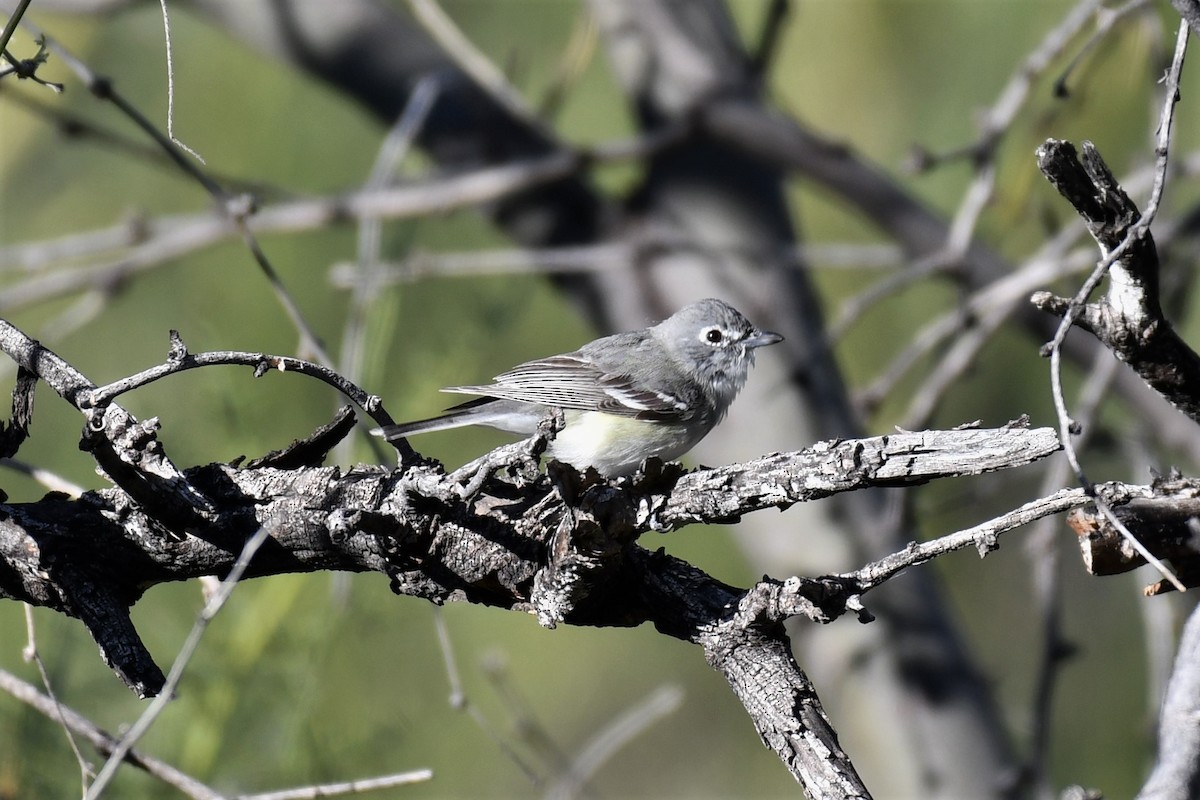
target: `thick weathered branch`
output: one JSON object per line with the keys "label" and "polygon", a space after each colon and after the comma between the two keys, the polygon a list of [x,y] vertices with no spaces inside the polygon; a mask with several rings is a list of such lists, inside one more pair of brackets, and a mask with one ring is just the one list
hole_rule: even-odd
{"label": "thick weathered branch", "polygon": [[1157,762],[1147,782],[1137,796],[1137,800],[1179,800],[1200,796],[1200,727],[1195,723],[1200,714],[1200,610],[1193,611],[1184,629],[1177,653],[1174,670],[1167,688],[1159,721]]}
{"label": "thick weathered branch", "polygon": [[[1153,557],[1169,560],[1178,578],[1187,587],[1200,586],[1200,546],[1197,523],[1200,513],[1200,484],[1195,480],[1173,476],[1155,482],[1150,490],[1114,510],[1118,519],[1138,537],[1139,541]],[[1146,563],[1145,559],[1110,521],[1093,506],[1076,509],[1068,515],[1067,522],[1077,534],[1083,562],[1091,575],[1113,575],[1128,572]],[[1170,591],[1170,584],[1160,582],[1146,588],[1147,595]]]}
{"label": "thick weathered branch", "polygon": [[[78,606],[65,602],[61,580],[104,586],[126,606],[152,584],[226,571],[247,535],[268,522],[277,533],[252,561],[249,575],[319,570],[376,571],[391,576],[393,590],[439,602],[455,599],[534,611],[533,588],[549,559],[549,540],[570,514],[543,477],[538,483],[539,501],[520,503],[516,517],[503,507],[479,513],[481,502],[446,502],[421,491],[440,479],[424,467],[402,473],[364,467],[344,474],[333,468],[284,471],[271,469],[241,470],[214,464],[188,472],[189,481],[223,511],[210,527],[180,541],[163,538],[127,495],[116,489],[88,493],[76,503],[59,499],[7,507],[8,516],[0,532],[0,594],[76,614]],[[700,644],[742,697],[774,698],[770,709],[751,708],[764,739],[776,749],[785,748],[792,762],[809,757],[799,741],[835,742],[831,729],[811,730],[814,721],[824,721],[811,687],[795,667],[781,627],[767,635],[754,626],[738,627],[729,620],[739,592],[674,559],[618,542],[605,545],[621,554],[620,562],[572,610],[565,621],[597,625],[634,625],[651,620],[660,630]],[[631,501],[600,486],[590,487],[595,504],[617,503],[632,518]],[[763,695],[766,679],[781,685]],[[791,687],[792,699],[778,695],[783,685]],[[771,666],[749,675],[753,663]],[[800,722],[786,723],[797,712]],[[594,504],[581,499],[581,509]]]}
{"label": "thick weathered branch", "polygon": [[1200,31],[1200,3],[1195,0],[1172,0],[1172,5],[1182,18],[1194,32]]}
{"label": "thick weathered branch", "polygon": [[666,530],[697,522],[735,521],[741,513],[771,507],[785,508],[795,503],[867,487],[917,485],[938,477],[978,474],[1046,456],[1060,448],[1057,437],[1050,428],[1029,429],[1018,426],[999,429],[962,429],[946,431],[900,432],[877,437],[819,443],[803,451],[769,456],[734,466],[693,472],[679,479],[661,506],[647,505],[638,513],[653,529]]}
{"label": "thick weathered branch", "polygon": [[[882,482],[929,479],[935,463],[955,474],[1023,462],[1055,450],[1053,435],[1020,429],[894,435],[871,440],[825,444],[790,457],[773,456],[741,472],[733,467],[687,474],[652,469],[638,479],[609,484],[589,475],[578,481],[574,472],[555,470],[525,488],[525,497],[513,503],[513,485],[495,479],[484,486],[488,496],[460,501],[447,476],[423,466],[394,472],[380,467],[240,470],[224,464],[188,470],[187,480],[220,511],[206,528],[180,540],[162,537],[157,524],[119,488],[87,493],[78,502],[54,498],[36,503],[10,505],[0,533],[0,594],[76,614],[80,605],[68,599],[73,586],[99,586],[120,604],[116,618],[152,584],[228,571],[245,538],[264,525],[277,533],[251,563],[250,576],[319,570],[374,571],[389,575],[394,591],[440,602],[459,599],[533,612],[573,624],[629,626],[651,621],[662,632],[697,643],[748,706],[763,738],[803,780],[829,787],[825,796],[852,797],[866,795],[838,747],[810,684],[793,662],[780,620],[763,619],[746,606],[747,596],[677,559],[640,548],[633,540],[650,527],[643,508],[686,509],[690,519],[702,518],[690,504],[700,486],[727,485],[733,497],[768,465],[776,481],[786,474],[792,482],[767,495],[744,497],[745,511]],[[556,574],[571,573],[565,605],[547,607],[538,590],[557,581]],[[980,456],[975,462],[950,467],[948,441]],[[684,484],[681,501],[673,504],[647,484]],[[836,463],[851,468],[856,477],[831,486],[829,472]],[[716,519],[727,517],[735,507],[728,498],[718,506]],[[1001,443],[990,451],[979,444],[990,435]],[[600,564],[600,570],[579,569],[587,563]],[[1021,438],[1030,449],[1017,454]],[[508,504],[488,501],[508,495]],[[682,525],[682,515],[664,517]]]}
{"label": "thick weathered branch", "polygon": [[[1169,402],[1192,419],[1200,422],[1200,356],[1178,335],[1163,313],[1158,293],[1159,262],[1153,239],[1149,233],[1131,242],[1110,268],[1108,289],[1104,297],[1084,305],[1076,323],[1091,332]],[[1105,254],[1117,250],[1142,216],[1090,142],[1082,144],[1082,159],[1070,143],[1050,139],[1038,149],[1038,165],[1047,178],[1076,209]],[[1041,291],[1032,297],[1035,306],[1060,316],[1066,314],[1072,302]]]}
{"label": "thick weathered branch", "polygon": [[[851,572],[814,578],[793,577],[783,581],[764,579],[749,589],[741,601],[739,613],[761,621],[777,622],[800,616],[819,623],[828,623],[848,612],[854,612],[863,623],[873,621],[874,617],[862,604],[861,595],[882,585],[902,571],[948,553],[972,547],[983,557],[999,547],[999,535],[1062,512],[1075,510],[1089,502],[1089,495],[1085,489],[1064,489],[1052,495],[1031,501],[1012,511],[969,528],[919,543],[913,542],[903,549]],[[1116,505],[1178,490],[1107,483],[1100,488],[1109,503]],[[1157,498],[1168,502],[1179,498],[1170,496]]]}
{"label": "thick weathered branch", "polygon": [[[6,561],[22,581],[5,580],[0,587],[7,596],[69,612],[50,577],[37,574],[43,558],[57,564],[83,564],[119,597],[131,603],[152,585],[227,571],[245,538],[264,524],[282,532],[254,559],[251,576],[323,569],[385,572],[398,582],[396,590],[436,600],[463,599],[508,607],[530,608],[533,578],[541,567],[588,547],[625,547],[646,531],[675,528],[691,522],[721,522],[749,512],[878,485],[929,480],[940,475],[959,475],[1029,463],[1058,449],[1049,429],[995,429],[895,434],[886,437],[819,444],[808,450],[772,456],[742,465],[685,472],[649,468],[634,478],[610,483],[591,474],[566,487],[560,469],[520,487],[498,477],[485,482],[482,495],[463,498],[457,479],[423,464],[400,472],[364,465],[344,473],[336,468],[281,469],[214,464],[188,470],[183,477],[215,509],[211,521],[187,537],[163,538],[164,525],[120,487],[88,493],[76,501],[53,497],[31,504],[9,504],[4,536]],[[547,547],[566,530],[574,538],[551,554]],[[592,539],[579,535],[584,514],[593,519]],[[832,480],[838,465],[852,473],[847,479]],[[595,619],[595,601],[586,603],[588,621]],[[1000,443],[990,451],[981,444],[989,436]],[[573,622],[582,612],[576,606],[564,617]],[[468,547],[452,538],[459,535],[474,543]],[[767,491],[747,491],[760,483]]]}
{"label": "thick weathered branch", "polygon": [[[711,520],[869,485],[931,479],[937,463],[954,474],[1028,462],[1055,450],[1058,443],[1045,430],[1008,429],[895,435],[871,440],[829,443],[791,456],[772,456],[743,470],[732,467],[686,474],[650,465],[639,477],[611,483],[563,469],[513,483],[501,475],[483,483],[481,495],[463,494],[459,474],[448,476],[427,465],[392,471],[379,467],[282,469],[211,465],[187,471],[186,483],[209,501],[214,513],[187,537],[164,537],[162,524],[119,488],[86,493],[77,502],[55,497],[35,503],[7,505],[0,531],[0,594],[75,615],[97,611],[93,631],[104,650],[138,641],[126,611],[150,585],[228,571],[246,538],[264,526],[274,533],[249,566],[248,576],[322,570],[373,571],[389,575],[394,591],[435,601],[463,600],[536,613],[543,622],[625,627],[651,621],[662,632],[697,643],[747,706],[765,743],[779,754],[800,781],[830,797],[866,797],[805,676],[794,663],[781,620],[766,619],[744,608],[747,596],[679,560],[640,548],[635,540],[655,519],[676,525],[704,519],[702,496],[729,490]],[[122,677],[142,693],[152,692],[153,665],[130,659],[117,665]],[[94,586],[109,605],[82,604],[71,592]],[[770,493],[745,494],[754,475],[779,483]],[[849,480],[831,480],[838,463],[854,474]],[[1000,443],[989,450],[980,443],[990,436]],[[957,443],[961,455],[951,457],[948,443]],[[668,500],[682,484],[680,502]]]}

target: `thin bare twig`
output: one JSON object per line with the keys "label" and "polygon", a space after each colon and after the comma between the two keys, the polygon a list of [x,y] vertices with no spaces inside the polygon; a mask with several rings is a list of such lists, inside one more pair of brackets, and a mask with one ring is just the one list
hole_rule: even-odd
{"label": "thin bare twig", "polygon": [[[1068,12],[1060,24],[1049,32],[1018,68],[982,119],[979,136],[973,144],[955,151],[955,155],[970,155],[975,166],[975,175],[964,194],[949,228],[944,246],[926,260],[924,269],[913,271],[913,278],[951,269],[957,265],[970,248],[979,219],[995,193],[995,154],[1002,139],[1031,94],[1035,81],[1065,49],[1083,27],[1099,10],[1100,0],[1083,0]],[[1001,314],[994,303],[969,303],[960,311],[951,313],[930,328],[868,393],[869,403],[889,394],[898,379],[917,362],[919,355],[954,335],[954,345],[923,384],[923,389],[913,400],[904,418],[903,427],[918,428],[926,425],[939,404],[944,393],[975,361],[975,356],[1019,306],[1014,297]],[[909,282],[890,278],[871,288],[843,310],[832,330],[839,333],[871,304],[878,302],[890,291],[902,289]],[[944,163],[949,157],[926,157],[928,163]],[[1077,228],[1069,236],[1077,236]]]}
{"label": "thin bare twig", "polygon": [[[895,387],[920,360],[963,330],[965,321],[990,317],[1002,306],[1012,314],[1035,291],[1060,279],[1083,272],[1096,265],[1092,247],[1069,249],[1086,232],[1072,221],[1061,228],[1057,234],[1017,269],[978,289],[957,307],[930,322],[918,332],[874,381],[857,393],[856,401],[868,410],[893,393]],[[913,401],[914,405],[906,412],[904,427],[921,427],[930,407],[935,407],[940,394],[960,373],[948,364],[946,368],[936,367],[930,373],[937,377],[936,383],[926,379],[922,384],[932,397]],[[1121,182],[1133,193],[1151,189],[1154,179],[1154,169],[1138,169]],[[959,364],[968,363],[963,348],[970,345],[981,346],[988,340],[980,337],[967,337],[960,347],[949,350],[947,358]],[[1200,154],[1191,153],[1179,161],[1179,172],[1192,176],[1200,172]],[[883,298],[867,297],[869,290],[862,295],[864,302],[873,302]],[[934,260],[920,263],[941,267],[940,263]]]}
{"label": "thin bare twig", "polygon": [[347,794],[362,794],[368,792],[425,782],[433,779],[433,772],[429,769],[421,769],[379,777],[317,785],[238,796],[235,800],[313,800]]}
{"label": "thin bare twig", "polygon": [[322,365],[290,357],[239,351],[214,351],[196,354],[180,353],[164,363],[89,391],[80,400],[80,408],[99,408],[107,405],[120,395],[168,376],[191,369],[221,365],[250,366],[260,375],[273,369],[283,372],[292,372],[316,378],[328,384],[357,404],[380,424],[391,424],[383,419],[390,419],[382,407],[382,400],[378,395],[370,394],[336,372]]}
{"label": "thin bare twig", "polygon": [[36,628],[33,615],[33,607],[27,603],[22,603],[25,617],[27,643],[21,654],[25,661],[34,663],[38,671],[42,684],[53,707],[51,718],[58,722],[64,731],[70,748],[81,770],[81,792],[86,792],[88,783],[94,774],[89,763],[81,753],[72,730],[66,719],[63,706],[53,690],[48,672],[37,648]]}
{"label": "thin bare twig", "polygon": [[[1032,578],[1033,595],[1040,613],[1041,646],[1030,712],[1030,741],[1021,774],[1022,782],[1041,796],[1050,796],[1052,792],[1046,769],[1052,728],[1053,695],[1061,668],[1071,650],[1062,632],[1061,587],[1058,571],[1060,561],[1058,544],[1061,540],[1061,520],[1047,517],[1037,522],[1026,541],[1025,553]],[[1108,396],[1108,389],[1117,373],[1118,363],[1105,349],[1098,349],[1093,365],[1081,390],[1077,403],[1077,417],[1083,424],[1083,438],[1089,437],[1092,429],[1090,422]],[[1054,459],[1048,462],[1040,493],[1044,495],[1067,482],[1071,470],[1066,459]]]}
{"label": "thin bare twig", "polygon": [[1124,4],[1115,8],[1107,8],[1103,6],[1096,10],[1097,23],[1096,28],[1088,40],[1075,54],[1054,83],[1054,92],[1056,96],[1066,96],[1070,93],[1066,86],[1068,79],[1084,58],[1108,33],[1122,18],[1140,9],[1150,7],[1149,0],[1128,0]]}
{"label": "thin bare twig", "polygon": [[436,0],[409,0],[409,7],[417,20],[464,72],[488,92],[510,113],[535,128],[542,127],[537,115],[500,69],[472,43]]}
{"label": "thin bare twig", "polygon": [[617,752],[655,723],[679,709],[685,696],[683,690],[678,685],[668,684],[656,688],[651,694],[634,704],[598,731],[571,764],[568,771],[549,788],[544,796],[548,800],[568,800],[582,794],[587,780]]}
{"label": "thin bare twig", "polygon": [[[289,201],[268,205],[256,210],[244,206],[238,214],[250,235],[312,230],[374,217],[400,219],[482,205],[517,192],[573,175],[589,164],[640,158],[670,143],[672,134],[655,134],[604,143],[585,152],[559,152],[445,178],[345,195]],[[31,303],[53,299],[84,288],[112,286],[134,274],[228,240],[236,232],[223,213],[179,215],[70,237],[53,244],[23,245],[0,251],[0,264],[17,262],[23,270],[36,271],[59,257],[84,258],[88,247],[106,251],[125,242],[133,247],[108,261],[86,267],[68,268],[35,277],[0,291],[0,311]]]}
{"label": "thin bare twig", "polygon": [[[93,143],[109,148],[111,152],[133,159],[140,165],[147,164],[164,168],[169,176],[191,181],[190,177],[181,173],[160,146],[141,142],[78,114],[71,113],[58,105],[47,104],[26,93],[9,92],[1,94],[7,102],[52,125],[57,133],[65,139]],[[259,180],[251,179],[210,169],[209,173],[217,182],[236,192],[275,199],[296,196],[296,192],[281,186]],[[17,245],[6,248],[0,248],[0,252],[18,250],[23,246]],[[85,241],[88,234],[81,234],[79,241]]]}
{"label": "thin bare twig", "polygon": [[449,701],[452,709],[466,712],[479,729],[487,736],[504,756],[509,759],[534,786],[541,784],[542,778],[534,768],[511,747],[464,691],[453,647],[445,621],[440,609],[435,607],[433,619],[440,649],[450,687]]}
{"label": "thin bare twig", "polygon": [[[687,246],[691,241],[685,237],[664,231],[651,233],[632,242],[609,242],[589,245],[537,248],[501,248],[462,252],[415,252],[400,262],[379,262],[375,275],[376,287],[384,287],[431,277],[447,278],[523,274],[555,275],[596,273],[625,266],[635,259],[640,248]],[[814,269],[868,269],[893,270],[905,263],[900,249],[891,245],[865,245],[853,243],[799,244],[784,256],[793,264],[809,264]],[[352,288],[357,285],[359,268],[354,262],[337,262],[330,269],[329,280],[336,288]],[[718,246],[707,246],[707,251],[716,254],[731,252]],[[5,263],[4,253],[0,250],[0,268]],[[727,260],[715,259],[723,265]]]}
{"label": "thin bare twig", "polygon": [[576,85],[594,56],[598,39],[598,27],[593,16],[584,9],[577,16],[575,25],[553,72],[554,78],[537,105],[537,113],[540,118],[547,121],[554,119],[566,97],[569,90]]}
{"label": "thin bare twig", "polygon": [[[353,383],[362,381],[368,327],[367,323],[373,303],[379,296],[377,277],[382,228],[382,220],[376,216],[360,219],[358,241],[358,261],[355,267],[356,273],[343,330],[340,358],[340,372]],[[399,119],[385,138],[364,188],[369,191],[384,187],[407,155],[433,107],[439,92],[438,80],[434,77],[425,75],[415,86]],[[352,439],[348,438],[338,444],[338,462],[348,462]],[[367,437],[378,462],[384,460],[382,443],[375,437]]]}
{"label": "thin bare twig", "polygon": [[757,43],[751,56],[749,66],[751,73],[757,76],[764,76],[774,58],[786,27],[785,23],[790,10],[790,0],[771,0],[760,23]]}
{"label": "thin bare twig", "polygon": [[173,698],[176,689],[210,622],[221,610],[249,565],[255,553],[270,536],[269,528],[262,526],[246,541],[239,556],[218,590],[208,601],[198,617],[175,659],[162,690],[117,744],[85,795],[83,800],[95,800],[100,797],[135,744],[145,733]]}
{"label": "thin bare twig", "polygon": [[43,79],[37,73],[38,69],[48,61],[49,52],[45,40],[41,37],[36,37],[37,50],[32,57],[24,59],[18,59],[7,50],[0,50],[0,59],[8,62],[9,66],[0,68],[0,79],[12,74],[23,80],[30,80],[37,84],[48,88],[57,94],[64,92],[64,85]]}
{"label": "thin bare twig", "polygon": [[206,164],[205,160],[200,154],[180,140],[174,133],[174,107],[175,95],[174,62],[167,0],[160,0],[160,6],[163,20],[166,63],[167,85],[167,137],[176,145],[203,164]]}
{"label": "thin bare twig", "polygon": [[[880,585],[907,568],[921,564],[947,553],[974,546],[982,556],[997,547],[997,536],[1042,518],[1082,506],[1092,501],[1092,496],[1084,488],[1062,489],[1055,493],[1023,504],[1012,511],[988,521],[929,541],[911,544],[904,550],[839,576],[850,579],[864,592]],[[1115,484],[1112,491],[1117,495],[1136,490],[1140,493],[1140,487],[1125,487]]]}
{"label": "thin bare twig", "polygon": [[[1105,12],[1100,0],[1082,0],[1070,10],[1059,25],[1052,29],[1026,58],[1009,80],[997,100],[984,115],[979,137],[971,149],[976,156],[983,154],[991,161],[1005,131],[1009,129],[1032,92],[1036,79],[1050,67],[1091,19],[1119,18]],[[1112,26],[1110,22],[1105,32]]]}
{"label": "thin bare twig", "polygon": [[[309,353],[326,365],[333,364],[320,340],[304,316],[248,225],[246,221],[255,204],[249,198],[232,196],[217,182],[182,153],[172,136],[163,133],[135,106],[116,90],[111,80],[98,75],[90,67],[59,43],[51,39],[39,30],[47,43],[64,61],[95,96],[114,105],[158,144],[178,167],[200,184],[211,197],[226,223],[232,223],[255,261],[273,289],[277,299],[301,336],[301,353]],[[26,22],[34,31],[38,29]]]}
{"label": "thin bare twig", "polygon": [[32,0],[18,0],[16,7],[10,16],[0,34],[0,52],[4,52],[16,29],[29,6]]}
{"label": "thin bare twig", "polygon": [[[750,589],[739,603],[740,624],[756,624],[766,620],[779,623],[797,616],[826,624],[848,611],[858,614],[864,622],[873,619],[862,603],[860,596],[884,584],[903,571],[949,553],[974,546],[981,558],[999,548],[999,536],[1035,521],[1093,503],[1093,498],[1083,487],[1062,490],[1026,503],[1011,511],[977,525],[924,542],[912,542],[902,549],[853,571],[815,578],[792,577],[782,582],[765,579]],[[1109,483],[1102,488],[1114,504],[1152,495],[1154,487]]]}
{"label": "thin bare twig", "polygon": [[[1083,234],[1076,226],[1070,226],[1045,245],[1018,270],[979,289],[957,306],[929,323],[917,333],[892,361],[884,372],[859,394],[858,401],[869,408],[893,391],[894,387],[921,358],[964,329],[966,322],[981,318],[995,319],[997,315],[1011,316],[1020,305],[1027,301],[1029,294],[1047,283],[1072,272],[1081,271],[1093,262],[1088,251],[1082,250],[1064,256],[1066,248]],[[919,409],[913,409],[906,414],[906,419],[917,419]]]}
{"label": "thin bare twig", "polygon": [[[1189,34],[1187,23],[1181,20],[1177,38],[1175,53],[1165,84],[1165,99],[1161,113],[1155,151],[1154,181],[1150,197],[1137,223],[1131,226],[1122,242],[1106,254],[1070,302],[1049,347],[1052,394],[1065,452],[1078,481],[1087,489],[1093,486],[1084,472],[1071,439],[1076,427],[1068,411],[1062,383],[1061,346],[1068,331],[1083,310],[1087,300],[1114,263],[1147,234],[1158,211],[1165,185],[1175,105],[1178,101],[1180,80]],[[1187,590],[1170,569],[1147,550],[1115,515],[1107,504],[1097,497],[1097,508],[1147,561],[1181,592]]]}
{"label": "thin bare twig", "polygon": [[874,307],[888,298],[898,294],[906,288],[934,275],[949,271],[954,265],[948,262],[939,253],[923,259],[879,280],[862,291],[848,298],[840,304],[836,316],[828,325],[827,334],[831,343],[836,343],[843,339],[856,324]]}
{"label": "thin bare twig", "polygon": [[72,498],[78,498],[85,490],[80,486],[56,474],[49,471],[12,458],[0,459],[0,465],[25,475],[36,481],[50,491],[59,492]]}
{"label": "thin bare twig", "polygon": [[[72,709],[57,703],[50,697],[40,692],[32,685],[0,668],[0,689],[48,717],[61,719],[76,734],[89,742],[100,753],[111,753],[117,745],[118,740]],[[125,756],[125,761],[180,791],[192,800],[225,800],[225,796],[166,763],[132,749]]]}
{"label": "thin bare twig", "polygon": [[98,74],[63,45],[37,26],[25,20],[22,24],[44,39],[48,48],[58,55],[91,93],[99,99],[109,101],[140,129],[154,141],[180,169],[203,187],[207,193],[220,203],[229,200],[223,189],[189,159],[184,157],[171,138],[159,130],[155,124],[135,106],[117,91],[110,80]]}

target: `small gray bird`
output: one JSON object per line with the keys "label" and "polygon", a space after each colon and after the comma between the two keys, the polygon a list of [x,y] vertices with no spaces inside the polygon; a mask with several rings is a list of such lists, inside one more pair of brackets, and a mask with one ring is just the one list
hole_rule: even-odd
{"label": "small gray bird", "polygon": [[448,387],[441,391],[482,396],[454,407],[434,418],[375,429],[371,432],[392,441],[413,434],[479,424],[522,435],[532,435],[550,407],[563,410],[565,426],[548,446],[548,455],[582,469],[591,466],[608,477],[629,474],[651,455],[670,461],[690,450],[722,419],[747,378],[757,348],[782,341],[780,334],[758,330],[740,312],[720,300],[706,299],[688,305],[654,327],[595,339],[576,351],[523,363],[500,375],[489,385]]}

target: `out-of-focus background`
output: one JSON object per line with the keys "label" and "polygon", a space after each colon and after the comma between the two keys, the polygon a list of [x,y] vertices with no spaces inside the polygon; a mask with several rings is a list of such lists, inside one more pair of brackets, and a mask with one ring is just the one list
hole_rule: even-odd
{"label": "out-of-focus background", "polygon": [[[391,593],[383,576],[318,574],[247,581],[208,631],[175,700],[140,747],[230,794],[430,767],[434,781],[373,796],[403,798],[527,797],[542,794],[602,731],[657,692],[679,690],[680,704],[609,757],[585,783],[588,797],[796,797],[798,787],[756,736],[743,708],[696,648],[646,629],[540,628],[531,617],[462,604],[441,609]],[[122,255],[94,252],[30,273],[14,256],[19,245],[210,210],[211,197],[174,167],[110,104],[96,99],[54,55],[38,74],[67,87],[61,95],[10,77],[0,80],[0,257],[0,313],[100,383],[161,363],[174,328],[193,351],[230,349],[297,354],[299,338],[267,281],[236,236],[128,274],[114,283],[26,300],[19,294],[52,273],[90,269]],[[923,172],[907,169],[916,147],[940,154],[975,142],[981,113],[1075,3],[1062,1],[820,0],[792,8],[765,77],[767,102],[872,163],[944,218],[954,215],[974,174],[968,159]],[[265,203],[354,191],[366,182],[389,126],[334,88],[232,37],[187,3],[171,3],[176,133],[221,181],[250,183]],[[1084,31],[1040,74],[997,151],[995,194],[980,216],[976,238],[1017,265],[1072,217],[1034,167],[1033,149],[1047,137],[1094,141],[1120,176],[1151,162],[1157,83],[1174,38],[1173,14],[1165,3],[1123,18],[1090,49]],[[520,360],[573,348],[599,333],[543,274],[500,270],[497,274],[427,275],[376,290],[370,303],[359,383],[382,396],[396,420],[431,415],[448,403],[439,386],[482,381]],[[1089,579],[1072,554],[1071,533],[1061,526],[1062,629],[1074,649],[1059,673],[1044,756],[1053,788],[1080,782],[1118,798],[1135,793],[1148,766],[1164,655],[1145,646],[1151,632],[1169,643],[1180,598],[1141,599],[1145,575]],[[574,73],[548,126],[565,143],[598,145],[636,133],[636,117],[582,4],[559,0],[443,1],[442,9],[535,107],[560,82],[569,53]],[[277,449],[327,420],[337,398],[302,377],[229,368],[185,372],[122,399],[135,416],[160,418],[162,440],[176,464],[187,466]],[[964,552],[925,567],[945,582],[950,617],[960,628],[1021,759],[1032,746],[1041,642],[1030,555],[1019,532],[985,561]],[[167,85],[161,11],[157,3],[130,3],[110,13],[52,13],[35,1],[28,15],[165,129]],[[1002,327],[940,404],[932,425],[999,424],[1027,412],[1036,424],[1053,424],[1046,365],[1029,333]],[[828,320],[888,269],[861,264],[867,245],[889,255],[890,240],[832,193],[794,177],[785,189]],[[331,269],[357,258],[355,225],[262,235],[264,249],[304,315],[334,355],[343,344],[352,292],[331,282]],[[851,390],[870,386],[929,320],[954,308],[965,289],[950,280],[918,282],[871,309],[832,344]],[[35,608],[37,642],[61,701],[117,732],[144,708],[105,667],[79,623]],[[0,697],[0,797],[63,798],[78,792],[78,772],[59,726],[10,698]],[[930,485],[912,503],[918,534],[931,537],[973,524],[1036,496],[1041,472]],[[392,262],[515,247],[482,213],[468,209],[383,222],[380,258]],[[906,715],[903,703],[865,708],[843,674],[816,685],[844,745],[879,798],[905,796],[878,752],[896,744],[869,731]],[[1194,469],[1181,442],[1156,441],[1122,404],[1103,408],[1104,435],[1087,450],[1091,478],[1147,481],[1149,467]],[[22,459],[90,489],[107,485],[76,445],[82,420],[64,403],[43,390]],[[198,585],[152,588],[134,610],[134,620],[160,663],[169,664],[203,602]],[[683,531],[651,541],[731,584],[746,586],[763,574],[727,526]],[[421,452],[456,466],[502,441],[500,435],[465,429],[412,441]],[[0,666],[32,680],[22,607],[0,602]],[[868,416],[870,432],[886,432],[900,422],[937,352],[923,359]],[[588,175],[598,191],[619,198],[644,177],[638,161],[597,165]],[[1194,65],[1186,71],[1175,150],[1181,158],[1197,145]],[[757,40],[769,3],[731,0],[727,7],[745,43]],[[434,621],[441,613],[470,709],[455,708]],[[767,520],[798,553],[815,546],[799,508]],[[112,797],[174,797],[176,792],[126,767]],[[10,503],[37,500],[46,488],[7,469],[0,478]],[[1195,301],[1181,290],[1174,316],[1187,339],[1200,339]],[[1181,215],[1198,192],[1183,176],[1169,190],[1168,214]],[[404,179],[429,177],[437,167],[417,150],[398,169]],[[1170,265],[1188,286],[1195,248],[1182,240]],[[780,381],[778,355],[763,351],[751,380]],[[1052,83],[1078,53],[1068,98],[1055,98]],[[811,443],[779,430],[771,449],[794,450]],[[378,458],[360,437],[345,462]],[[68,135],[56,121],[81,120],[92,135]],[[10,47],[23,55],[36,47],[23,29]],[[730,424],[757,411],[736,402]]]}

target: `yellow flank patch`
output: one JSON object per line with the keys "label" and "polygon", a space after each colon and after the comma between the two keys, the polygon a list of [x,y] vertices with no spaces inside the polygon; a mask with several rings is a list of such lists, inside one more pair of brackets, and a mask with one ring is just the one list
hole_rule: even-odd
{"label": "yellow flank patch", "polygon": [[691,448],[702,435],[704,431],[690,432],[684,426],[652,422],[594,411],[568,411],[565,415],[565,428],[550,445],[550,456],[580,468],[594,466],[604,474],[617,475],[633,472],[646,457],[656,456],[665,460],[673,460]]}

